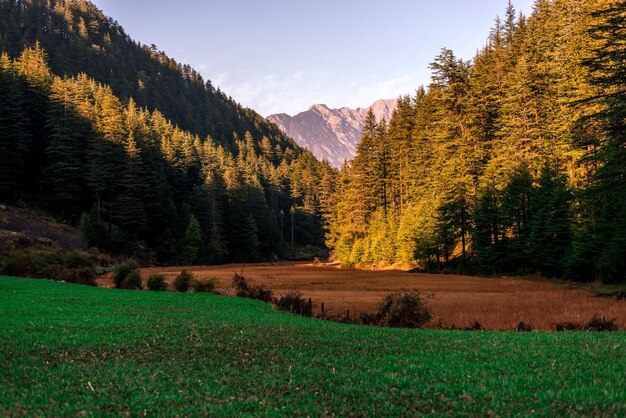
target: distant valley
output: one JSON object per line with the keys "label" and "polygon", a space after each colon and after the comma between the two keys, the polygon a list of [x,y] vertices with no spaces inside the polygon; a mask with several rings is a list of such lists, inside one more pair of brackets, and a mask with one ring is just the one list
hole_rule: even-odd
{"label": "distant valley", "polygon": [[345,160],[350,160],[354,158],[361,135],[365,118],[370,109],[372,109],[378,121],[384,119],[389,120],[396,106],[397,99],[377,100],[367,108],[352,109],[345,107],[337,109],[331,109],[323,104],[315,104],[305,111],[293,116],[282,113],[269,116],[267,120],[275,124],[288,136],[294,139],[297,144],[308,149],[320,160],[325,160],[335,167],[341,167]]}

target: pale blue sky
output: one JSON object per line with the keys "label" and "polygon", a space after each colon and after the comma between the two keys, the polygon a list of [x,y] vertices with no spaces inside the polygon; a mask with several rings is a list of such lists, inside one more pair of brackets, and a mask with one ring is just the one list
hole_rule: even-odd
{"label": "pale blue sky", "polygon": [[[452,49],[460,58],[471,59],[477,50],[482,47],[497,15],[503,16],[508,0],[219,0],[92,0],[101,9],[120,23],[132,38],[145,44],[154,44],[179,62],[189,64],[240,103],[254,109],[264,116],[281,112],[294,114],[304,110],[314,103],[323,103],[333,107],[364,107],[381,98],[394,98],[401,94],[413,93],[419,85],[429,83],[428,65],[443,46]],[[527,15],[531,13],[534,0],[512,0],[516,9]]]}

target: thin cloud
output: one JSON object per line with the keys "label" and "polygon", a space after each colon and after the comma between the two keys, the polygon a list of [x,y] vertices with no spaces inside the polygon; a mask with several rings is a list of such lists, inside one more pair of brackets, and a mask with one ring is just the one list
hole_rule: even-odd
{"label": "thin cloud", "polygon": [[391,79],[376,80],[352,77],[346,80],[341,80],[329,73],[316,73],[305,71],[298,71],[286,76],[277,74],[254,75],[245,73],[234,76],[225,73],[219,74],[213,78],[214,84],[233,97],[240,103],[257,111],[264,116],[276,113],[296,114],[309,108],[312,104],[319,103],[326,104],[331,107],[365,107],[379,99],[395,98],[402,94],[412,94],[420,85],[425,83],[428,77],[417,73],[397,74]]}

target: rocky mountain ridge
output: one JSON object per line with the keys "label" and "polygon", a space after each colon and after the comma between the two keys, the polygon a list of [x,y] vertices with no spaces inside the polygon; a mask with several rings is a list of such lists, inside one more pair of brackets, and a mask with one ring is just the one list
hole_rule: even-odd
{"label": "rocky mountain ridge", "polygon": [[309,109],[294,116],[287,115],[283,113],[271,115],[266,119],[275,124],[299,145],[308,149],[320,160],[325,160],[335,167],[339,167],[347,160],[353,159],[356,153],[356,149],[361,137],[364,121],[371,108],[378,121],[384,119],[389,120],[396,106],[397,99],[377,100],[370,107],[353,109],[345,107],[337,109],[332,109],[323,104],[314,104]]}

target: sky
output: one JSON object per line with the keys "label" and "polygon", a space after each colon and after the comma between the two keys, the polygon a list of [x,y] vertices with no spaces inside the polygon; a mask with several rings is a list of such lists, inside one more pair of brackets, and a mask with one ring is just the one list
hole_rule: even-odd
{"label": "sky", "polygon": [[[497,15],[504,16],[508,0],[351,0],[91,0],[106,14],[118,22],[133,39],[147,45],[153,44],[182,64],[189,64],[203,76],[244,106],[252,108],[264,116],[276,113],[296,114],[316,103],[326,104],[330,107],[366,107],[379,99],[387,99],[413,93],[421,84],[428,84],[430,76],[429,65],[442,47],[451,48],[458,57],[468,60],[484,45]],[[527,15],[531,13],[534,0],[511,0],[516,9]]]}

